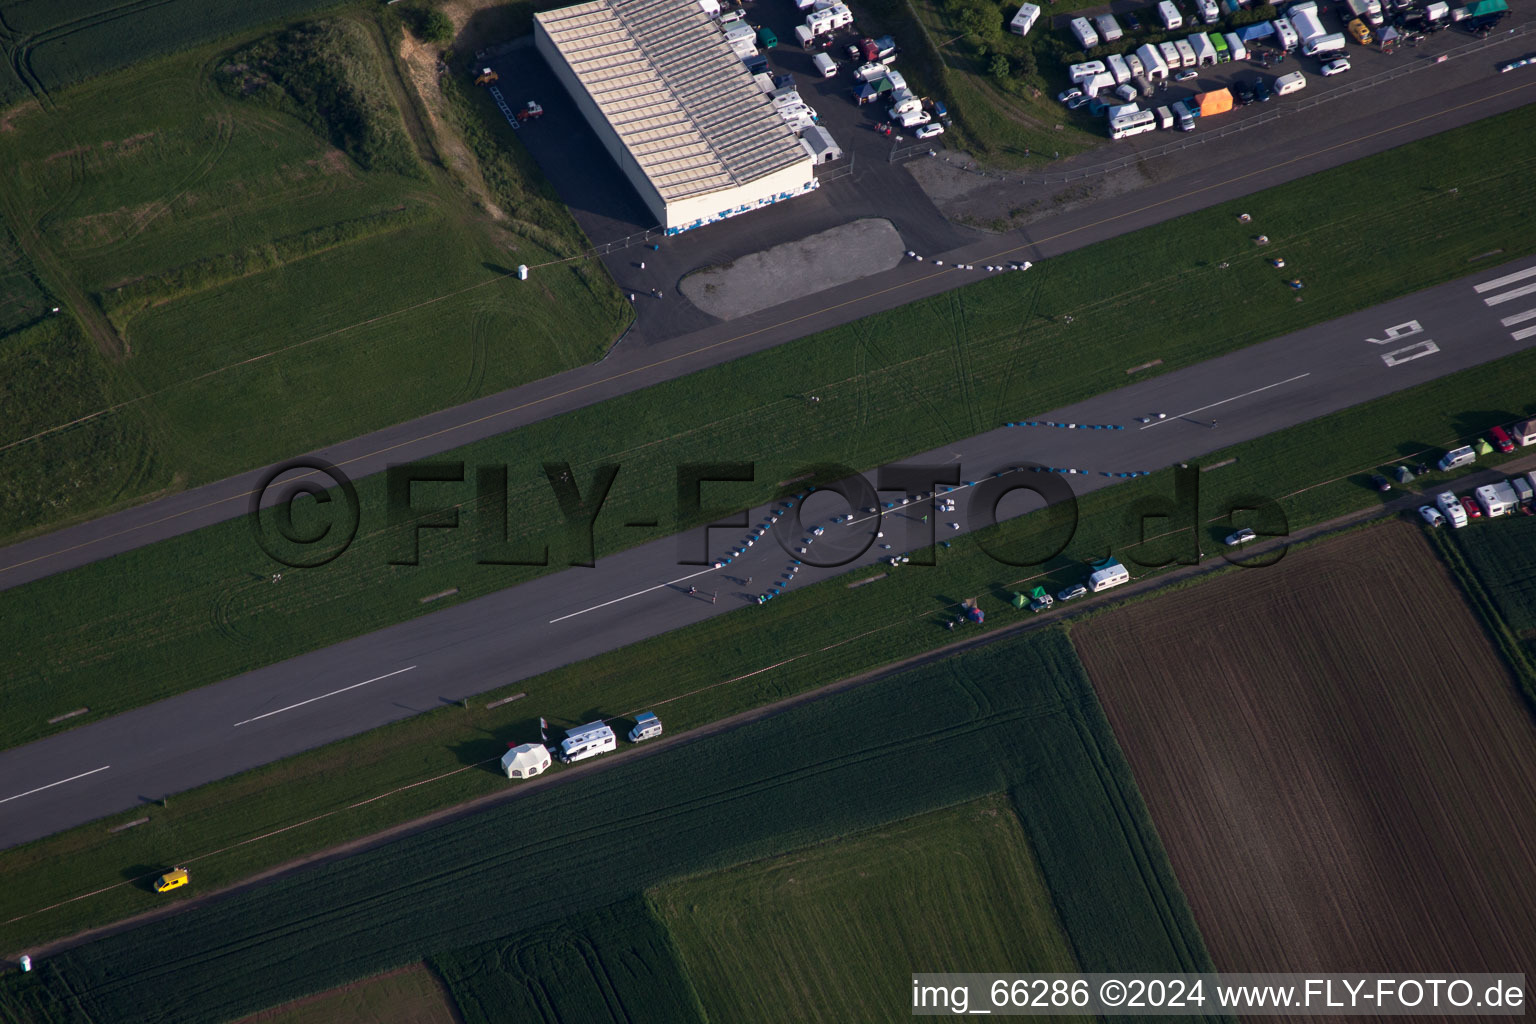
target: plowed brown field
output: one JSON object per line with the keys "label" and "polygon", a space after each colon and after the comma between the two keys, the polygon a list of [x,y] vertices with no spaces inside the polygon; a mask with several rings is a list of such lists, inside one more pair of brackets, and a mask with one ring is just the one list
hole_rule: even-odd
{"label": "plowed brown field", "polygon": [[1273,568],[1243,572],[1093,618],[1071,634],[1131,765],[1217,967],[1221,971],[1524,971],[1536,962],[1536,725],[1450,577],[1411,525],[1395,523],[1292,554]]}

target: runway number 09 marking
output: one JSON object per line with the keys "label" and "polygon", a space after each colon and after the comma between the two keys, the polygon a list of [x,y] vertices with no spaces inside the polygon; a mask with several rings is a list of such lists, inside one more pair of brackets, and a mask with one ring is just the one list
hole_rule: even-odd
{"label": "runway number 09 marking", "polygon": [[[1407,346],[1384,353],[1380,356],[1387,367],[1393,367],[1441,351],[1433,340],[1425,339]],[[1387,336],[1381,339],[1373,338],[1365,339],[1370,343],[1376,345],[1387,345],[1421,333],[1423,329],[1418,321],[1412,320],[1405,323],[1389,327],[1385,332]]]}

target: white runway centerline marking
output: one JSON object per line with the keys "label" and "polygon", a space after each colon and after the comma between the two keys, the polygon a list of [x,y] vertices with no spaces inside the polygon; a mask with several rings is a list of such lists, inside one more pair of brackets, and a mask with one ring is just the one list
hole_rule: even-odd
{"label": "white runway centerline marking", "polygon": [[112,767],[108,765],[42,786],[1,799],[0,804],[24,797],[98,773]]}
{"label": "white runway centerline marking", "polygon": [[1224,405],[1310,376],[1308,372],[1268,385],[1203,406],[1170,416],[1166,419],[1160,420],[1141,426],[1139,430],[1145,430],[1163,424],[1169,423],[1188,416]]}
{"label": "white runway centerline marking", "polygon": [[712,566],[693,574],[670,581],[664,582],[624,596],[617,598],[550,620],[548,624],[554,624],[640,596],[716,571]]}
{"label": "white runway centerline marking", "polygon": [[1475,286],[1474,291],[1479,294],[1499,288],[1511,283],[1522,280],[1536,275],[1536,266]]}
{"label": "white runway centerline marking", "polygon": [[413,670],[418,666],[413,665],[380,676],[327,693],[235,723],[233,727],[238,727],[309,704],[322,699],[342,693]]}

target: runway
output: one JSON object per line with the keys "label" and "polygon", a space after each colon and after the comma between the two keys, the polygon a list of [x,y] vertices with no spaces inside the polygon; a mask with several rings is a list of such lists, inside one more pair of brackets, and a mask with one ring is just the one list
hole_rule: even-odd
{"label": "runway", "polygon": [[[915,484],[850,507],[830,491],[801,502],[751,510],[750,529],[711,530],[711,556],[733,560],[723,567],[679,565],[680,537],[666,538],[600,560],[595,568],[571,569],[0,754],[0,844],[10,846],[189,788],[716,615],[754,615],[768,579],[794,590],[967,531],[987,518],[971,499],[980,491],[1050,478],[1081,495],[1116,482],[1103,471],[1153,471],[1521,351],[1536,342],[1536,260],[1525,259],[1041,415],[1038,421],[1076,426],[1004,426],[904,460],[902,465],[935,465],[953,473],[955,513],[940,512],[910,494],[935,489]],[[1082,473],[1039,473],[1013,468],[1027,463]],[[641,709],[605,708],[614,717]]]}

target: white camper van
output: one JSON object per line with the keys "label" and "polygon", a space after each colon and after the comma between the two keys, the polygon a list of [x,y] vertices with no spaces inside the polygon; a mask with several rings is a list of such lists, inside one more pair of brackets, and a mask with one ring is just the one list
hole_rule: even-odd
{"label": "white camper van", "polygon": [[571,730],[561,742],[559,758],[563,763],[568,764],[616,750],[616,736],[610,727],[600,720]]}
{"label": "white camper van", "polygon": [[1449,521],[1453,528],[1460,528],[1467,525],[1468,517],[1458,498],[1452,492],[1448,491],[1437,495],[1436,504]]}
{"label": "white camper van", "polygon": [[1475,463],[1477,455],[1471,446],[1463,446],[1448,451],[1437,463],[1438,470],[1446,471]]}

